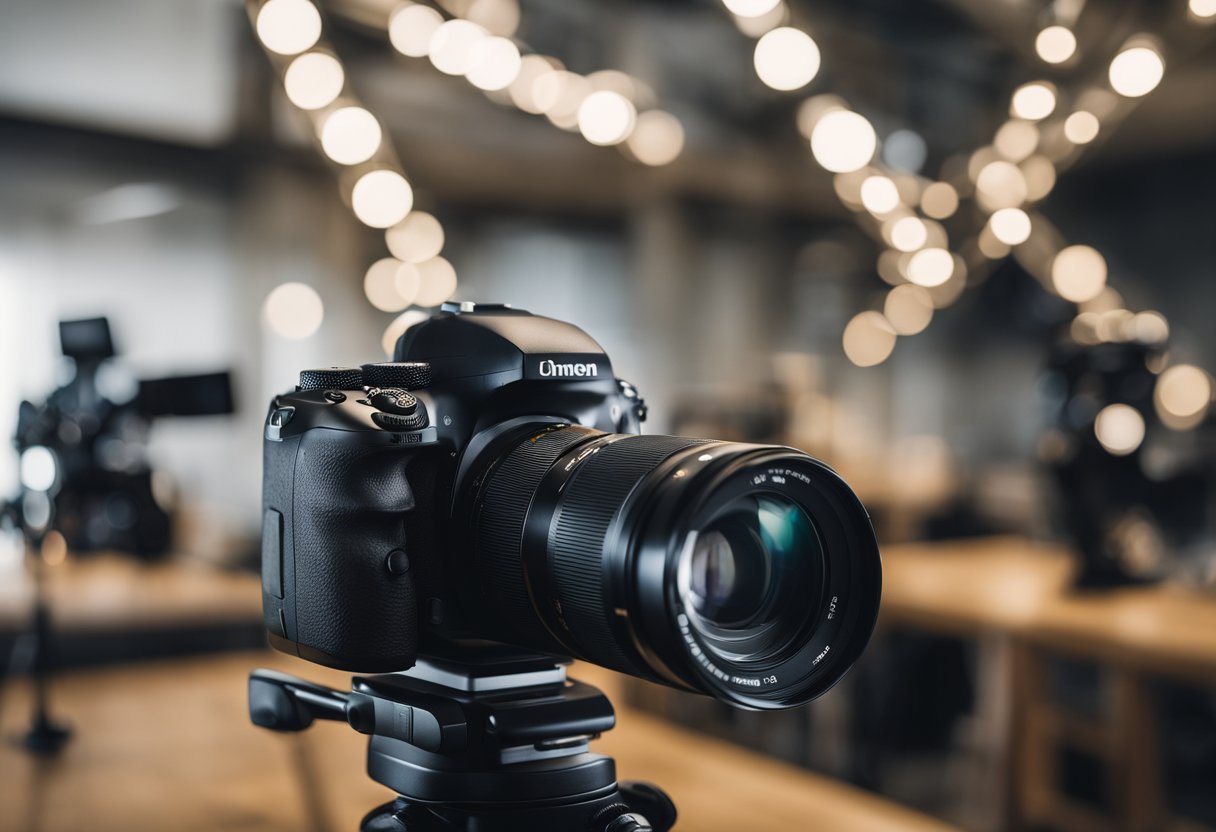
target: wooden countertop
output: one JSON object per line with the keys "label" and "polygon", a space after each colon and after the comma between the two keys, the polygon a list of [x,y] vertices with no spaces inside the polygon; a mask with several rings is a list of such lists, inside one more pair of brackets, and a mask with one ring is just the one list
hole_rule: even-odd
{"label": "wooden countertop", "polygon": [[972,636],[987,632],[1010,632],[1036,643],[1103,662],[1166,674],[1204,683],[1216,683],[1216,594],[1179,586],[1157,585],[1101,590],[1073,591],[1068,586],[1074,563],[1065,548],[1056,545],[1038,544],[1019,538],[1007,537],[938,543],[888,546],[883,548],[884,581],[882,615],[884,622],[955,635]]}
{"label": "wooden countertop", "polygon": [[[341,724],[321,723],[298,735],[275,734],[249,725],[244,686],[249,669],[265,665],[338,686],[350,678],[282,655],[265,652],[75,673],[55,682],[55,715],[75,725],[76,735],[59,759],[37,760],[8,744],[0,746],[0,828],[45,831],[89,829],[93,832],[127,832],[134,829],[169,829],[182,832],[235,828],[255,830],[356,830],[362,814],[392,796],[364,775],[365,739]],[[951,828],[864,792],[669,725],[654,717],[618,708],[618,726],[594,746],[615,756],[622,779],[647,779],[663,785],[678,802],[682,832],[797,832],[811,828],[855,832],[947,832]],[[5,698],[3,731],[11,736],[25,718],[28,692],[20,685]],[[583,665],[574,674],[613,691],[620,677]]]}
{"label": "wooden countertop", "polygon": [[[98,554],[44,567],[55,628],[61,632],[158,629],[243,622],[255,623],[262,621],[260,579],[252,573],[223,570],[202,562],[181,558],[146,564],[132,558],[109,554]],[[0,580],[0,631],[24,629],[28,624],[33,591],[29,573],[23,570],[20,574]]]}

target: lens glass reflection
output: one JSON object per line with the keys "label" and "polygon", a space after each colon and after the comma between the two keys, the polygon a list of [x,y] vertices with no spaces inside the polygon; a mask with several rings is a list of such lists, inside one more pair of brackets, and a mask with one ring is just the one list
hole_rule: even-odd
{"label": "lens glass reflection", "polygon": [[811,519],[799,505],[781,495],[754,494],[736,498],[688,538],[678,567],[678,589],[691,624],[709,651],[721,660],[742,663],[765,663],[779,660],[784,649],[802,633],[820,603],[824,579],[823,550]]}

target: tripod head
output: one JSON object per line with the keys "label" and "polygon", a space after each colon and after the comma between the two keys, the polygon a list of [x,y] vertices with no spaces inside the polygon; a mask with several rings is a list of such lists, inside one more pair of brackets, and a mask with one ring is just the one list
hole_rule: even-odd
{"label": "tripod head", "polygon": [[464,647],[422,659],[408,672],[355,678],[350,692],[341,692],[274,671],[256,669],[249,678],[249,707],[254,724],[276,731],[303,731],[317,719],[342,721],[369,737],[368,774],[400,796],[365,816],[361,829],[371,832],[534,832],[541,829],[582,832],[663,832],[674,825],[676,810],[663,791],[645,784],[617,784],[613,759],[589,751],[589,742],[615,725],[615,714],[605,694],[590,685],[567,679],[565,665],[551,657],[494,646]]}

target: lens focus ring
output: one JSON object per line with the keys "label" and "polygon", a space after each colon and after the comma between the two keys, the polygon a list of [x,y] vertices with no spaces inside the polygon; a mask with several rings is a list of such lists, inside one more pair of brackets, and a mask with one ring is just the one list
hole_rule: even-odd
{"label": "lens focus ring", "polygon": [[560,496],[549,538],[547,555],[554,595],[559,602],[567,632],[564,637],[574,643],[588,658],[607,666],[635,673],[639,672],[624,655],[609,627],[610,614],[606,611],[604,553],[610,524],[629,494],[646,475],[674,453],[694,445],[705,444],[703,440],[666,436],[626,436],[603,446],[581,464]]}

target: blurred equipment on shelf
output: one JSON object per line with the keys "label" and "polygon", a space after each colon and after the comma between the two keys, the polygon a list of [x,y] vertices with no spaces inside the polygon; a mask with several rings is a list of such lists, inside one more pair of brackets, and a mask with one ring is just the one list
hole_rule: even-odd
{"label": "blurred equipment on shelf", "polygon": [[106,382],[107,363],[117,355],[106,317],[59,322],[62,353],[75,366],[72,378],[38,405],[24,400],[20,406],[15,443],[20,459],[20,495],[11,511],[19,525],[40,537],[53,530],[62,535],[65,551],[82,552],[105,550],[126,552],[148,560],[162,557],[170,547],[172,524],[166,497],[145,453],[152,421],[164,416],[206,416],[231,414],[234,410],[230,375],[227,371],[141,380],[135,392],[113,390],[121,385]]}
{"label": "blurred equipment on shelf", "polygon": [[1043,386],[1051,410],[1051,426],[1040,442],[1039,455],[1054,477],[1060,522],[1072,540],[1081,562],[1074,582],[1080,587],[1097,587],[1173,578],[1193,583],[1216,584],[1216,472],[1210,419],[1178,431],[1162,419],[1154,403],[1167,376],[1165,345],[1129,340],[1090,344],[1062,343],[1051,355]]}

